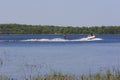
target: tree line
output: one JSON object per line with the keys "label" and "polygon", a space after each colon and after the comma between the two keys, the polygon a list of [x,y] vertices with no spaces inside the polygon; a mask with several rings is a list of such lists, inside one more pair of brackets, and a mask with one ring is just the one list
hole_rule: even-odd
{"label": "tree line", "polygon": [[60,26],[44,25],[27,25],[23,24],[25,25],[21,24],[0,24],[0,34],[87,34],[91,33],[98,34],[120,34],[120,26],[99,26],[87,27],[83,27],[77,26],[79,27],[65,26]]}

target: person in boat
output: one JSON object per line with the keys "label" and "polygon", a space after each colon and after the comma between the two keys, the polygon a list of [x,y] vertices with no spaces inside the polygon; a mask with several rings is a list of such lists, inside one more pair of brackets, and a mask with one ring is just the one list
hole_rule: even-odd
{"label": "person in boat", "polygon": [[96,37],[95,36],[92,32],[89,36],[88,34],[88,39],[92,39]]}

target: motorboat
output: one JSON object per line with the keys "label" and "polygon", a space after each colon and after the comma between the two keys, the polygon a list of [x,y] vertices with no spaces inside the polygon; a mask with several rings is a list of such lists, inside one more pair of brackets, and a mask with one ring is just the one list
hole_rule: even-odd
{"label": "motorboat", "polygon": [[93,34],[89,34],[91,35],[88,35],[87,39],[90,40],[90,39],[94,39],[95,37],[95,35]]}
{"label": "motorboat", "polygon": [[88,36],[87,39],[94,39],[96,37],[94,36]]}

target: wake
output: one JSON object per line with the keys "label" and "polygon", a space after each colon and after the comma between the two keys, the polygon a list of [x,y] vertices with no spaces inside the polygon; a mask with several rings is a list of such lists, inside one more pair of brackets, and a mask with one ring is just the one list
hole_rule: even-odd
{"label": "wake", "polygon": [[104,39],[98,38],[90,39],[86,38],[76,39],[71,40],[67,39],[58,38],[54,38],[52,39],[31,39],[21,40],[19,41],[26,42],[73,42],[86,41],[95,41],[102,40]]}

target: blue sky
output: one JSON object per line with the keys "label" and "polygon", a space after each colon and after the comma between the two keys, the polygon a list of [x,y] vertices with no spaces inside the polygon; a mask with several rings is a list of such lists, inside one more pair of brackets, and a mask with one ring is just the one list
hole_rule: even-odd
{"label": "blue sky", "polygon": [[42,25],[50,25],[67,26],[100,26],[104,25],[107,26],[120,26],[120,0],[0,0],[0,23],[12,23],[25,24]]}

